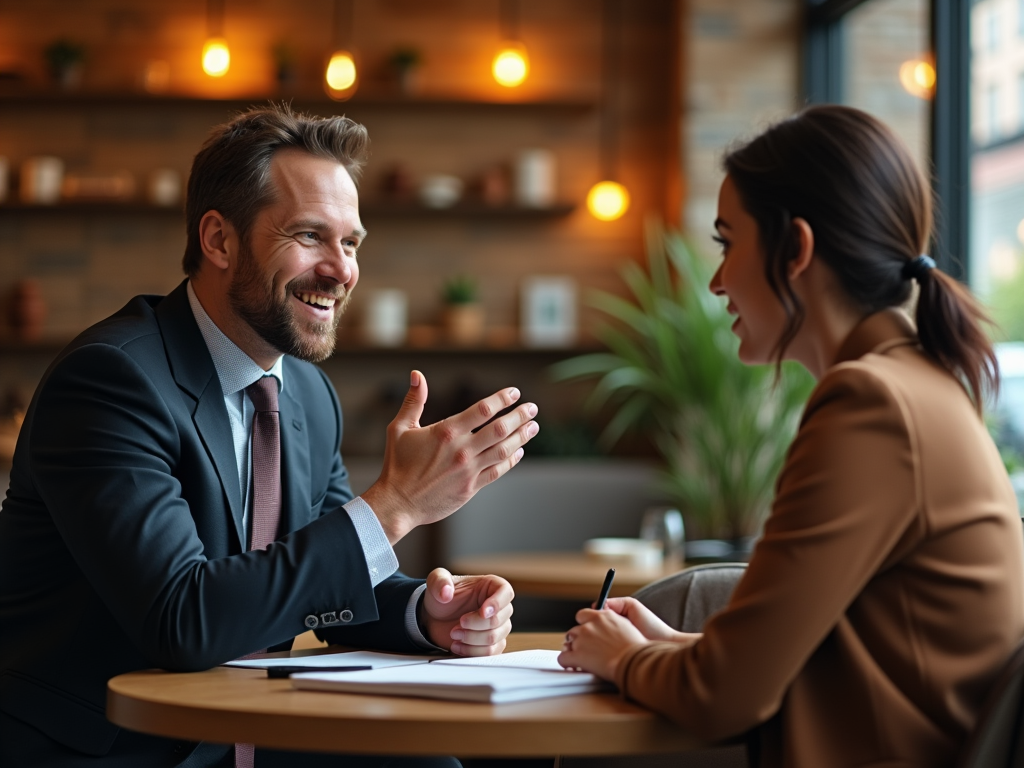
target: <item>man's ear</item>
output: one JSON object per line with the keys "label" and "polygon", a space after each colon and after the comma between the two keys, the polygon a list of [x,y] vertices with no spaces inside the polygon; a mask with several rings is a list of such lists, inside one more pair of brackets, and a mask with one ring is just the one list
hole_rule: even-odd
{"label": "man's ear", "polygon": [[216,210],[210,210],[202,217],[199,227],[199,240],[205,259],[218,269],[225,270],[230,268],[235,259],[237,244],[237,237],[233,225],[228,221]]}
{"label": "man's ear", "polygon": [[810,265],[814,256],[814,233],[807,221],[798,217],[792,220],[791,224],[793,233],[797,240],[797,253],[788,265],[788,276],[790,281],[800,276]]}

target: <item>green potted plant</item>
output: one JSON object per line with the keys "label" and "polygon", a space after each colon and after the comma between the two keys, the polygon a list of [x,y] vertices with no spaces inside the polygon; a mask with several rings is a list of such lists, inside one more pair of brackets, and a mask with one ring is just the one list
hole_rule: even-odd
{"label": "green potted plant", "polygon": [[409,45],[404,45],[395,49],[389,57],[388,62],[395,76],[400,92],[407,95],[414,93],[418,88],[418,70],[422,63],[423,57],[419,49]]}
{"label": "green potted plant", "polygon": [[611,445],[630,430],[642,430],[651,438],[665,465],[660,489],[684,512],[690,535],[740,542],[756,534],[770,503],[776,478],[814,380],[801,367],[785,365],[777,381],[773,366],[746,366],[737,357],[738,340],[731,331],[732,317],[727,313],[726,302],[707,290],[713,269],[688,246],[682,236],[651,224],[647,234],[647,267],[631,262],[621,272],[631,294],[628,299],[601,292],[593,295],[592,304],[606,317],[597,332],[607,351],[572,358],[553,367],[556,379],[597,378],[590,406],[612,405],[614,412],[600,439]]}
{"label": "green potted plant", "polygon": [[44,49],[43,54],[48,70],[55,81],[63,88],[73,88],[80,84],[82,64],[84,60],[84,47],[67,39],[58,39]]}
{"label": "green potted plant", "polygon": [[442,321],[447,339],[450,343],[460,346],[470,346],[480,342],[484,333],[484,311],[478,300],[478,290],[476,281],[467,275],[457,275],[447,280],[442,287],[443,308]]}

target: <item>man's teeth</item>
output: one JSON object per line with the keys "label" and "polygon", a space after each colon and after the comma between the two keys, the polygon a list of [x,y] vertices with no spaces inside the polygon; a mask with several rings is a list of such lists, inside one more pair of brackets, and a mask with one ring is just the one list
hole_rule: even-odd
{"label": "man's teeth", "polygon": [[315,295],[307,293],[301,293],[296,296],[305,303],[317,306],[328,308],[333,307],[336,301],[334,298]]}

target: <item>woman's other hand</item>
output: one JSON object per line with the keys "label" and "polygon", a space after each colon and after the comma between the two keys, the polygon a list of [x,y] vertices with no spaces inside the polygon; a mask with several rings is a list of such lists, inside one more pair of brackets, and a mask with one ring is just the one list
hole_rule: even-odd
{"label": "woman's other hand", "polygon": [[642,634],[647,640],[677,642],[690,639],[693,635],[676,631],[663,621],[646,606],[634,598],[630,597],[608,599],[605,607],[610,610],[627,618]]}
{"label": "woman's other hand", "polygon": [[558,663],[567,668],[576,668],[593,673],[606,680],[615,680],[616,672],[623,656],[631,647],[650,642],[631,621],[610,608],[611,600],[604,610],[582,609],[575,615],[579,624],[566,634],[563,650],[558,657]]}

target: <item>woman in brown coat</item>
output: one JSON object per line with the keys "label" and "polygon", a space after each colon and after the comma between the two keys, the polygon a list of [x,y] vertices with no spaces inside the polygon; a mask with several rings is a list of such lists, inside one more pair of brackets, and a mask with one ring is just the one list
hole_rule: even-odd
{"label": "woman in brown coat", "polygon": [[[967,291],[923,254],[932,229],[929,187],[899,140],[879,121],[850,107],[811,107],[727,155],[716,224],[724,255],[710,289],[728,300],[743,361],[752,364],[797,360],[818,380],[779,479],[773,507],[746,571],[727,608],[709,620],[702,635],[674,632],[632,598],[608,600],[608,611],[582,610],[559,660],[614,681],[624,696],[661,713],[698,735],[715,740],[752,731],[757,764],[765,766],[945,766],[953,763],[974,724],[990,683],[1024,634],[1024,550],[1017,503],[1003,466],[980,415],[983,396],[998,380],[993,350],[982,328],[983,316]],[[919,285],[914,322],[901,310]]]}

